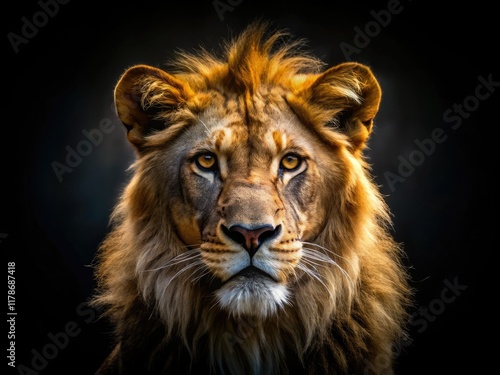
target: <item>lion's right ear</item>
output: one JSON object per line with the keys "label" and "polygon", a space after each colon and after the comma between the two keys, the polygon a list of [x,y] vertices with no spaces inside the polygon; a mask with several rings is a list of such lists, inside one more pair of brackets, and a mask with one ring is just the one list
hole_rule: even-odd
{"label": "lion's right ear", "polygon": [[160,130],[168,127],[168,115],[194,95],[188,84],[158,68],[145,65],[137,65],[126,70],[119,80],[115,88],[114,94],[115,106],[118,116],[127,129],[127,136],[130,142],[139,149],[143,145],[146,136],[155,130]]}

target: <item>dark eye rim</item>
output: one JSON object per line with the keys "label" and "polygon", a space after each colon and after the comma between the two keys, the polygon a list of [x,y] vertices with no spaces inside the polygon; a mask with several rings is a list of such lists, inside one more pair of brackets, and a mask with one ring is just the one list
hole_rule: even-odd
{"label": "dark eye rim", "polygon": [[[298,154],[293,152],[292,152],[285,154],[281,159],[280,164],[280,168],[282,171],[291,172],[295,171],[301,167],[304,161],[304,158]],[[288,168],[284,167],[283,162],[284,159],[289,156],[292,156],[296,158],[297,158],[298,162],[297,166],[293,168]]]}
{"label": "dark eye rim", "polygon": [[[193,158],[193,162],[195,163],[196,167],[203,171],[207,171],[212,172],[217,170],[218,168],[218,160],[216,155],[212,152],[203,152],[196,154]],[[207,168],[200,164],[199,159],[199,158],[205,156],[209,156],[213,158],[214,162],[212,166]]]}

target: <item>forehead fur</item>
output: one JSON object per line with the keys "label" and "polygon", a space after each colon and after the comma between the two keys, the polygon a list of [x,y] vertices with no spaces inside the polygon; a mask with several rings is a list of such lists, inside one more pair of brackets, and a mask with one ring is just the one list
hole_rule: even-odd
{"label": "forehead fur", "polygon": [[280,86],[290,88],[294,85],[300,84],[300,76],[304,79],[306,74],[318,73],[324,65],[320,60],[307,54],[302,49],[304,43],[300,40],[291,40],[286,32],[280,31],[268,34],[266,24],[254,23],[236,38],[225,44],[221,57],[202,49],[199,54],[180,53],[177,60],[172,64],[177,73],[196,90],[204,90],[211,89],[227,91],[237,94],[248,94],[252,95],[262,86]]}
{"label": "forehead fur", "polygon": [[127,128],[127,137],[140,151],[144,151],[150,135],[156,130],[167,129],[170,135],[178,134],[184,126],[194,123],[199,115],[211,107],[224,108],[223,118],[237,111],[248,125],[261,121],[260,116],[264,109],[271,111],[269,103],[275,104],[273,110],[284,111],[287,107],[308,127],[316,132],[329,143],[335,138],[343,137],[350,142],[350,150],[359,156],[372,130],[373,121],[380,103],[381,91],[377,81],[369,67],[356,63],[342,63],[324,70],[324,63],[303,50],[303,40],[293,39],[284,31],[271,32],[266,24],[254,23],[244,30],[240,35],[226,43],[221,54],[211,53],[203,49],[196,53],[180,52],[168,71],[144,65],[139,65],[129,68],[121,77],[115,89],[115,99],[118,115]]}

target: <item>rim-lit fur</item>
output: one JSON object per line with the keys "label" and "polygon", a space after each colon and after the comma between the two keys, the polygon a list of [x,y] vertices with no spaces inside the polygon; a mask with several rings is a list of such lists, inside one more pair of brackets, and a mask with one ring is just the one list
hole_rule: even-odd
{"label": "rim-lit fur", "polygon": [[[390,235],[390,213],[372,179],[363,153],[380,101],[380,88],[371,70],[362,64],[346,63],[324,70],[322,63],[304,53],[299,42],[284,42],[289,36],[280,32],[267,36],[265,27],[256,23],[228,45],[220,58],[207,52],[180,55],[170,73],[144,64],[126,70],[115,90],[117,112],[128,131],[128,137],[138,156],[131,170],[132,175],[112,216],[112,229],[99,251],[97,274],[99,288],[94,303],[106,308],[106,314],[116,326],[117,349],[100,371],[104,373],[186,373],[209,370],[218,374],[391,374],[393,363],[392,349],[404,335],[409,290],[399,248]],[[221,229],[235,223],[253,224],[269,221],[274,237],[263,244],[250,261],[269,276],[235,276],[251,257]],[[195,161],[201,150],[207,150],[217,157],[217,169],[201,168]],[[283,169],[280,161],[292,151],[302,158],[298,168]]]}

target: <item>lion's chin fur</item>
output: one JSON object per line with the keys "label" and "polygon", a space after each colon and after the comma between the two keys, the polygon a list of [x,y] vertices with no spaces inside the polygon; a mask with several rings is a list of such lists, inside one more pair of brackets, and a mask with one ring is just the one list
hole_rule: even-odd
{"label": "lion's chin fur", "polygon": [[247,316],[257,316],[263,318],[274,315],[287,304],[289,303],[290,292],[286,286],[278,283],[264,276],[255,276],[251,278],[243,276],[239,276],[225,284],[215,293],[217,300],[221,307],[235,317]]}
{"label": "lion's chin fur", "polygon": [[[181,277],[171,280],[171,276],[162,272],[152,273],[140,285],[146,300],[155,295],[156,309],[162,320],[162,329],[166,330],[162,340],[168,348],[157,353],[162,357],[153,357],[153,361],[166,363],[188,352],[187,359],[194,366],[207,366],[214,374],[281,374],[294,373],[289,362],[293,360],[298,369],[304,367],[303,356],[314,345],[315,339],[324,340],[337,302],[326,288],[318,289],[316,284],[310,280],[305,283],[288,285],[277,282],[264,275],[237,276],[213,289],[203,287],[209,279],[194,283],[189,278]],[[337,281],[332,280],[327,283],[341,285],[345,282],[341,279]],[[196,373],[192,368],[188,371],[178,369],[179,373]],[[336,278],[340,275],[324,274],[325,278]]]}
{"label": "lion's chin fur", "polygon": [[[171,309],[172,303],[163,303],[164,326],[177,327],[179,337],[184,338],[184,346],[190,354],[189,358],[194,364],[206,357],[208,368],[215,374],[267,374],[271,375],[293,373],[295,369],[289,367],[292,357],[300,369],[304,364],[302,356],[311,347],[314,337],[319,339],[318,332],[327,332],[335,302],[327,297],[327,291],[318,291],[311,282],[292,292],[291,288],[263,276],[246,277],[240,275],[224,284],[212,293],[204,294],[193,288],[189,298],[184,300],[183,307],[191,306],[187,301],[191,301],[198,308],[192,309],[185,308],[185,315],[177,314]],[[178,338],[171,335],[169,341],[179,343]],[[171,289],[176,289],[181,286],[175,282]],[[194,302],[197,301],[211,301],[210,303]],[[205,341],[208,345],[199,345]]]}

